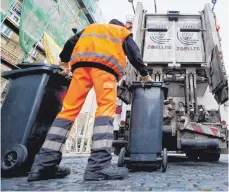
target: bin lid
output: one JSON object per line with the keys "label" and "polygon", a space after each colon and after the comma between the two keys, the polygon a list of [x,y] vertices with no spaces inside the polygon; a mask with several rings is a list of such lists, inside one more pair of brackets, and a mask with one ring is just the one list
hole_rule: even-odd
{"label": "bin lid", "polygon": [[[165,87],[163,86],[168,87],[163,83],[165,82],[159,81],[155,81],[153,82],[148,82],[145,84],[145,88],[158,87]],[[134,81],[132,85],[133,88],[138,88],[136,87],[141,88],[142,88],[142,83],[139,81]]]}
{"label": "bin lid", "polygon": [[54,69],[61,69],[61,67],[57,65],[52,64],[38,63],[34,63],[25,62],[17,64],[18,67],[22,69],[33,67],[40,67],[44,66],[53,68]]}
{"label": "bin lid", "polygon": [[[157,81],[153,82],[150,82],[146,83],[144,88],[158,87],[162,89],[164,93],[164,99],[167,99],[168,91],[168,87],[164,82],[160,81],[156,82]],[[139,81],[134,81],[131,87],[131,89],[139,88],[143,88],[142,85],[143,84]]]}
{"label": "bin lid", "polygon": [[36,74],[47,73],[51,74],[58,73],[56,72],[63,70],[59,67],[57,68],[50,66],[38,66],[36,67],[30,67],[22,69],[17,69],[9,71],[5,71],[0,75],[4,78],[8,79],[17,78],[17,77],[31,75]]}

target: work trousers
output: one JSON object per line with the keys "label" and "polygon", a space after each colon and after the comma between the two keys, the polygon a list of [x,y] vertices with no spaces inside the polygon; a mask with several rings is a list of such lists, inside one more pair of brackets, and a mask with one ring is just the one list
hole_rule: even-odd
{"label": "work trousers", "polygon": [[51,127],[47,135],[44,143],[38,154],[36,155],[32,170],[37,169],[48,169],[54,167],[60,163],[62,156],[61,151],[65,143],[71,128],[84,103],[88,93],[93,86],[95,91],[97,103],[98,107],[96,111],[92,140],[91,152],[86,169],[90,171],[97,171],[109,166],[112,156],[111,156],[113,136],[113,121],[115,114],[117,91],[117,81],[114,75],[96,68],[77,68],[73,73],[72,81],[63,102],[63,110],[58,114]]}

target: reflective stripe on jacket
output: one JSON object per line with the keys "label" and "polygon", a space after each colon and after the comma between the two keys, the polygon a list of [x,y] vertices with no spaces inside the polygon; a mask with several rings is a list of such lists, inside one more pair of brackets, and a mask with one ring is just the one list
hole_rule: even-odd
{"label": "reflective stripe on jacket", "polygon": [[83,62],[92,62],[99,63],[103,65],[112,69],[117,75],[119,79],[122,77],[124,70],[126,66],[126,59],[124,51],[122,47],[124,40],[132,33],[123,27],[111,24],[93,24],[86,27],[83,33],[74,48],[72,54],[71,60],[70,62],[71,66],[76,65]]}

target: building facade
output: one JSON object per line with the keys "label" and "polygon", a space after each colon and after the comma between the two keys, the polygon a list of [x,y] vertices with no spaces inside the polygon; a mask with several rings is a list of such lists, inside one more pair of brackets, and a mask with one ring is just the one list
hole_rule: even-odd
{"label": "building facade", "polygon": [[[7,68],[13,68],[19,63],[20,63],[25,53],[20,45],[19,38],[19,28],[21,17],[22,12],[23,0],[16,0],[11,2],[15,3],[8,12],[6,17],[1,21],[1,65],[3,69],[7,70]],[[96,0],[66,0],[66,4],[71,1],[75,1],[76,5],[78,6],[77,9],[81,9],[85,16],[88,22],[82,24],[84,25],[101,21],[102,19],[102,15]],[[45,62],[46,57],[42,41],[41,39],[40,41],[36,43],[29,53],[29,62]],[[44,4],[49,1],[44,1],[43,0]],[[32,3],[36,1],[30,0]],[[59,0],[52,0],[57,1]]]}
{"label": "building facade", "polygon": [[[1,8],[1,16],[4,11],[6,12],[4,16],[5,17],[1,17],[1,42],[0,46],[1,52],[1,72],[4,71],[14,69],[18,63],[22,62],[26,54],[21,45],[20,40],[19,33],[20,27],[20,23],[22,19],[23,0],[5,0],[4,4],[7,4],[11,7],[5,11],[4,9],[4,5]],[[91,23],[98,22],[102,21],[102,15],[96,0],[61,0],[67,3],[65,4],[71,3],[75,5],[72,9],[78,9],[76,10],[71,10],[72,12],[77,11],[82,11],[81,15],[84,14],[83,17],[79,15],[78,18],[74,18],[75,20],[79,20],[80,26],[78,27],[82,28],[86,25]],[[43,45],[42,35],[41,39],[35,43],[29,52],[26,61],[33,62],[37,62],[46,63],[46,54]],[[48,7],[51,1],[56,2],[61,1],[59,0],[48,0],[42,2],[46,8],[46,2]],[[3,91],[6,84],[5,80],[1,78],[2,90]],[[28,2],[34,4],[40,1],[29,0],[25,0]],[[33,21],[31,18],[31,26]],[[32,35],[34,34],[28,34],[28,36]],[[76,17],[74,14],[72,17]]]}
{"label": "building facade", "polygon": [[[15,64],[16,65],[21,62],[22,59],[25,53],[24,52],[20,45],[19,40],[19,27],[21,15],[22,5],[22,1],[17,1],[10,11],[8,15],[1,24],[1,64],[2,70],[6,70],[11,68],[15,68]],[[31,55],[31,62],[44,62],[45,60],[45,53],[42,44],[42,42],[40,42],[37,47],[36,49],[31,50],[30,57]]]}

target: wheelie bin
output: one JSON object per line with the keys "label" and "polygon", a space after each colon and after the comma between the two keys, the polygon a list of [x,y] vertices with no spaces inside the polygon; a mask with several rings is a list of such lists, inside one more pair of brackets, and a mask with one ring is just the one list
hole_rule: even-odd
{"label": "wheelie bin", "polygon": [[164,99],[166,98],[168,90],[166,85],[161,82],[155,82],[146,84],[143,88],[140,82],[134,82],[132,88],[132,96],[131,113],[130,122],[129,137],[128,146],[121,149],[118,160],[118,166],[125,166],[131,169],[147,167],[148,168],[158,169],[162,167],[163,173],[166,169],[167,165],[167,150],[162,148],[162,137],[163,115]]}
{"label": "wheelie bin", "polygon": [[44,141],[48,131],[57,114],[62,110],[62,101],[66,93],[70,83],[70,80],[58,74],[57,72],[63,70],[58,66],[39,63],[40,64],[27,64],[25,65],[21,64],[21,69],[12,70],[12,71],[3,72],[2,77],[9,80],[8,92],[7,93],[1,108],[1,135],[2,139],[1,144],[1,170],[2,176],[18,176],[25,175],[29,171],[34,160],[34,157],[41,147]]}

